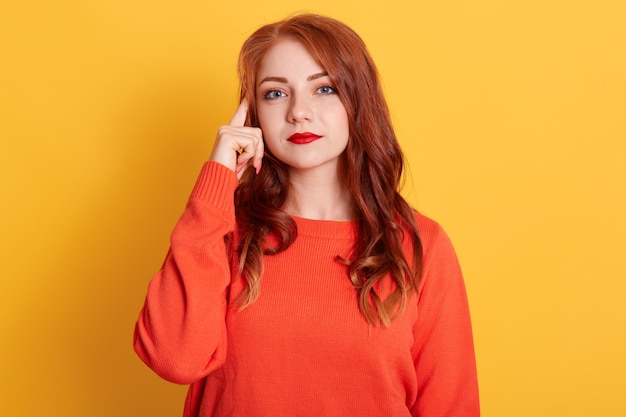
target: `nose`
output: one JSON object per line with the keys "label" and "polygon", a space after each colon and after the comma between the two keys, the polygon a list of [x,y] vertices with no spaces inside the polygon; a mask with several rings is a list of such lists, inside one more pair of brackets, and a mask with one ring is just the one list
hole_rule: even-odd
{"label": "nose", "polygon": [[293,94],[290,103],[289,110],[287,116],[289,123],[309,122],[313,120],[314,111],[312,105],[311,101],[306,95],[298,94]]}

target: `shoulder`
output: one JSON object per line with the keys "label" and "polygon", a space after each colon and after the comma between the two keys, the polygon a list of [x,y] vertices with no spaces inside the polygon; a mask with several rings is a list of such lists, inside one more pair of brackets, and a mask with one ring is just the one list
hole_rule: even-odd
{"label": "shoulder", "polygon": [[442,238],[447,238],[447,236],[441,225],[436,221],[431,218],[426,216],[421,213],[414,211],[414,217],[415,221],[419,234],[423,246],[429,246],[433,244]]}
{"label": "shoulder", "polygon": [[418,292],[422,304],[425,297],[441,297],[447,294],[458,294],[460,300],[465,297],[463,277],[458,258],[450,238],[439,223],[419,213],[414,213],[422,245],[422,278]]}
{"label": "shoulder", "polygon": [[428,266],[429,263],[433,261],[433,258],[456,260],[456,254],[451,241],[449,237],[441,225],[436,221],[416,211],[415,210],[414,216],[422,246],[424,266]]}
{"label": "shoulder", "polygon": [[431,218],[426,216],[418,211],[414,211],[414,218],[419,232],[422,237],[428,237],[436,235],[444,232],[441,226],[438,222]]}

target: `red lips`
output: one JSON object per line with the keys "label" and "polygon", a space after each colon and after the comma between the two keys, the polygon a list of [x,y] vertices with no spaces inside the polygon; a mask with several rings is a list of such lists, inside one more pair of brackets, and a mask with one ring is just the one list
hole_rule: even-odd
{"label": "red lips", "polygon": [[304,133],[295,133],[288,138],[288,141],[295,144],[307,144],[312,142],[322,137],[322,136],[314,134],[315,133],[306,132],[302,132]]}

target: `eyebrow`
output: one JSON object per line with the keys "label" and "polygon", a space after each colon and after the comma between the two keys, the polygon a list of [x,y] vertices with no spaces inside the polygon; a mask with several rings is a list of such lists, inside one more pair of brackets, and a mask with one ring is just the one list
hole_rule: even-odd
{"label": "eyebrow", "polygon": [[[270,76],[263,78],[259,83],[259,85],[265,82],[273,81],[276,82],[284,83],[288,83],[288,82],[287,78],[283,77],[271,76]],[[313,74],[307,77],[306,81],[311,81],[324,77],[328,76],[328,72],[322,72],[314,74]]]}

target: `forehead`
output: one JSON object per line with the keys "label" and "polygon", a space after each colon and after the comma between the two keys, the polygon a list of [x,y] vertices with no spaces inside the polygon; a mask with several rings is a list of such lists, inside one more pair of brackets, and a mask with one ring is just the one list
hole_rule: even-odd
{"label": "forehead", "polygon": [[315,60],[302,43],[289,38],[285,38],[280,40],[269,48],[261,60],[257,72],[257,79],[260,80],[264,77],[271,76],[283,77],[288,79],[293,78],[307,77],[316,73],[323,72],[324,68]]}

